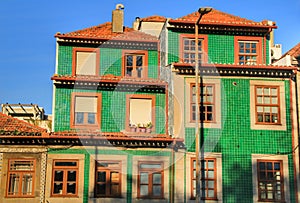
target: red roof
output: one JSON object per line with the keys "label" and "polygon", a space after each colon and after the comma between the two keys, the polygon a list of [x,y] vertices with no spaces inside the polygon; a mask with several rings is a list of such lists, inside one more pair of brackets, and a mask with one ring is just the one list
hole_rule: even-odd
{"label": "red roof", "polygon": [[60,33],[56,34],[55,37],[62,38],[73,38],[90,39],[111,40],[123,40],[142,41],[155,41],[159,40],[157,38],[153,36],[140,31],[136,31],[132,28],[125,27],[123,33],[116,33],[112,32],[112,23],[110,22],[106,22],[108,23],[100,24],[101,25],[91,27],[76,31],[64,34],[60,34]]}
{"label": "red roof", "polygon": [[40,136],[45,133],[46,135],[46,129],[39,127],[13,117],[7,115],[2,113],[0,113],[0,136],[7,135],[36,135]]}
{"label": "red roof", "polygon": [[[265,26],[277,28],[276,27],[274,21],[271,26],[270,24],[269,26],[268,21],[257,22],[250,20],[237,16],[232,15],[215,9],[212,9],[212,11],[204,15],[203,16],[201,20],[201,24],[223,25],[232,26],[245,26],[262,27],[267,27]],[[171,21],[168,22],[173,23],[188,23],[186,24],[196,23],[196,22],[200,15],[199,12],[195,12],[176,19],[169,20]]]}
{"label": "red roof", "polygon": [[294,56],[292,57],[296,57],[300,56],[300,43],[297,44],[297,45],[292,48],[281,57],[283,57],[287,55]]}
{"label": "red roof", "polygon": [[141,19],[141,21],[146,22],[164,22],[168,19],[166,17],[155,15],[147,17]]}

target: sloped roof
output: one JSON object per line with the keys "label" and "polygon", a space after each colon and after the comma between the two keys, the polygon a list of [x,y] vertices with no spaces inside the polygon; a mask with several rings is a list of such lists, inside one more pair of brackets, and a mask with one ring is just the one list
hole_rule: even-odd
{"label": "sloped roof", "polygon": [[281,58],[282,58],[287,55],[289,55],[295,57],[296,57],[300,56],[300,43],[298,43],[298,44],[285,53]]}
{"label": "sloped roof", "polygon": [[0,136],[7,135],[22,135],[39,136],[44,135],[42,134],[46,133],[46,129],[39,127],[13,117],[7,115],[0,112]]}
{"label": "sloped roof", "polygon": [[144,17],[146,18],[141,18],[141,21],[146,22],[164,22],[168,19],[165,17],[157,15],[152,15],[154,16]]}
{"label": "sloped roof", "polygon": [[[269,22],[265,20],[261,22],[257,22],[244,18],[230,14],[214,9],[212,9],[212,11],[204,15],[203,16],[201,20],[201,24],[223,25],[240,26],[267,27],[265,26],[271,27],[276,27],[274,22],[271,26],[267,23]],[[186,24],[196,23],[196,22],[200,15],[199,12],[194,12],[192,13],[187,15],[179,18],[173,19],[168,22],[172,23],[188,23]]]}
{"label": "sloped roof", "polygon": [[140,31],[136,31],[132,28],[124,27],[124,32],[122,33],[118,33],[112,32],[112,23],[110,22],[106,22],[106,23],[76,31],[63,34],[58,33],[54,36],[60,38],[73,38],[90,39],[111,40],[122,40],[143,41],[155,41],[159,40],[157,38],[153,36]]}

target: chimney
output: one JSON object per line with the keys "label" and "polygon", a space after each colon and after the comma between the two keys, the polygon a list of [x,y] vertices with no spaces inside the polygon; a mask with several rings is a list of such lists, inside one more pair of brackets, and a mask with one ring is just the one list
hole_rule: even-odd
{"label": "chimney", "polygon": [[112,15],[112,32],[118,33],[122,33],[124,28],[123,27],[124,15],[123,8],[124,10],[124,5],[122,4],[117,4],[115,10],[113,10]]}
{"label": "chimney", "polygon": [[138,17],[136,17],[134,22],[133,23],[133,28],[135,31],[139,30],[140,24],[140,18]]}

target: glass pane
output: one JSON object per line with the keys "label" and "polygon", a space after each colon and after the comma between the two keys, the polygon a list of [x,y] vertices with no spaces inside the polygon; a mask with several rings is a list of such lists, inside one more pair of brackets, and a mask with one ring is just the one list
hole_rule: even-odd
{"label": "glass pane", "polygon": [[145,168],[152,169],[157,168],[161,168],[161,164],[142,164],[141,163],[140,168]]}
{"label": "glass pane", "polygon": [[111,182],[118,183],[119,181],[119,173],[117,172],[111,172]]}
{"label": "glass pane", "polygon": [[273,166],[271,162],[268,162],[267,164],[267,168],[268,170],[272,170],[273,168]]}
{"label": "glass pane", "polygon": [[126,72],[126,76],[132,76],[132,74],[133,68],[128,68],[127,66]]}
{"label": "glass pane", "polygon": [[274,170],[280,170],[280,164],[281,163],[278,162],[274,163]]}
{"label": "glass pane", "polygon": [[148,173],[146,172],[141,172],[140,175],[140,183],[143,184],[148,184]]}
{"label": "glass pane", "polygon": [[162,193],[161,186],[159,185],[154,185],[153,188],[153,195],[156,196],[161,196],[161,191]]}
{"label": "glass pane", "polygon": [[214,188],[214,181],[207,181],[207,185],[208,183],[207,188]]}
{"label": "glass pane", "polygon": [[264,95],[270,95],[270,88],[264,88]]}
{"label": "glass pane", "polygon": [[96,114],[94,113],[88,113],[88,124],[95,124],[96,123],[95,120]]}
{"label": "glass pane", "polygon": [[82,112],[76,112],[75,115],[75,124],[83,124],[84,120],[84,113]]}
{"label": "glass pane", "polygon": [[140,78],[142,77],[143,69],[144,68],[140,67],[136,69],[137,71],[137,77]]}
{"label": "glass pane", "polygon": [[214,197],[214,190],[208,190],[208,192],[207,197],[211,197],[210,198]]}
{"label": "glass pane", "polygon": [[126,58],[126,66],[133,66],[133,56],[127,55]]}
{"label": "glass pane", "polygon": [[208,171],[208,178],[214,178],[214,171]]}
{"label": "glass pane", "polygon": [[67,174],[67,180],[70,181],[76,181],[76,171],[68,171]]}
{"label": "glass pane", "polygon": [[100,171],[99,173],[98,171],[97,178],[97,182],[106,182],[106,172],[102,171]]}
{"label": "glass pane", "polygon": [[270,97],[264,97],[264,104],[270,104]]}
{"label": "glass pane", "polygon": [[55,194],[62,194],[63,183],[54,183],[53,192]]}
{"label": "glass pane", "polygon": [[17,194],[19,189],[19,179],[20,181],[19,177],[20,178],[18,174],[10,174],[9,185],[8,191],[9,195]]}
{"label": "glass pane", "polygon": [[266,180],[266,176],[265,172],[260,172],[259,175],[260,180]]}
{"label": "glass pane", "polygon": [[143,56],[136,56],[136,66],[142,66],[143,64]]}
{"label": "glass pane", "polygon": [[271,95],[273,96],[277,96],[277,88],[272,88],[271,91]]}
{"label": "glass pane", "polygon": [[258,104],[262,104],[262,97],[260,96],[257,97],[257,102]]}
{"label": "glass pane", "polygon": [[262,95],[262,88],[256,88],[257,92],[257,95]]}
{"label": "glass pane", "polygon": [[32,179],[32,174],[23,174],[22,183],[22,194],[25,195],[31,195],[32,193],[32,183],[33,177]]}
{"label": "glass pane", "polygon": [[56,170],[54,173],[54,181],[63,181],[63,171]]}
{"label": "glass pane", "polygon": [[270,113],[271,112],[271,108],[269,107],[264,107],[264,111],[266,114],[266,112]]}
{"label": "glass pane", "polygon": [[278,104],[278,98],[276,97],[272,97],[272,104]]}
{"label": "glass pane", "polygon": [[160,173],[156,173],[154,174],[153,175],[153,184],[161,184],[161,179],[162,177]]}
{"label": "glass pane", "polygon": [[257,108],[257,112],[263,112],[263,107],[259,106]]}
{"label": "glass pane", "polygon": [[73,167],[77,166],[77,162],[67,161],[69,162],[59,162],[55,161],[55,166],[75,166]]}
{"label": "glass pane", "polygon": [[141,185],[140,188],[140,195],[143,196],[147,196],[148,194],[148,185]]}
{"label": "glass pane", "polygon": [[278,107],[271,107],[271,111],[273,114],[277,114],[278,112]]}
{"label": "glass pane", "polygon": [[24,170],[28,171],[33,170],[33,163],[34,165],[33,161],[10,161],[10,170],[21,170],[25,171]]}
{"label": "glass pane", "polygon": [[67,194],[76,194],[76,183],[68,183],[67,186]]}
{"label": "glass pane", "polygon": [[115,185],[111,185],[111,194],[114,195],[119,195],[120,193],[119,189],[119,185],[117,184],[113,184]]}
{"label": "glass pane", "polygon": [[97,195],[105,195],[106,188],[106,184],[97,184],[96,189],[96,191]]}
{"label": "glass pane", "polygon": [[208,168],[210,169],[214,169],[214,160],[208,160]]}
{"label": "glass pane", "polygon": [[260,162],[259,164],[259,168],[260,170],[264,170],[265,168],[265,163],[264,162]]}

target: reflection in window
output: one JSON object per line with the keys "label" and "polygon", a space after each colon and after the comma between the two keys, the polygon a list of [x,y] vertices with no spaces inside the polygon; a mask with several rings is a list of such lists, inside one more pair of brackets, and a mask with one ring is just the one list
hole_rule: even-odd
{"label": "reflection in window", "polygon": [[66,196],[71,195],[75,195],[77,194],[78,170],[78,161],[61,161],[55,160],[53,166],[53,180],[52,191],[52,195],[61,195]]}
{"label": "reflection in window", "polygon": [[265,161],[263,160],[259,160],[257,161],[258,175],[258,191],[259,201],[264,202],[283,202],[284,200],[283,174],[282,169],[282,161],[274,161],[269,160]]}
{"label": "reflection in window", "polygon": [[117,197],[121,196],[121,163],[117,161],[100,161],[96,162],[96,178],[95,185],[96,183],[95,190],[95,196],[98,197],[104,196],[107,197]]}
{"label": "reflection in window", "polygon": [[138,197],[141,198],[163,198],[163,164],[161,163],[142,162],[140,163],[139,164],[139,168],[138,189]]}
{"label": "reflection in window", "polygon": [[280,109],[279,96],[279,87],[277,86],[257,86],[255,87],[256,101],[256,121],[257,123],[266,124],[276,124],[280,123],[279,116]]}

